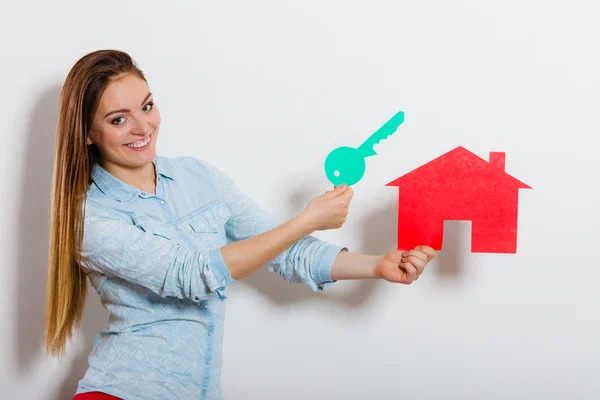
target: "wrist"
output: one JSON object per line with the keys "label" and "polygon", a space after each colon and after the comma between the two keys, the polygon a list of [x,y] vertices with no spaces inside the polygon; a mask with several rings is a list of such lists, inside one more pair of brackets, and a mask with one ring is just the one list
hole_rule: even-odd
{"label": "wrist", "polygon": [[311,235],[316,229],[316,227],[309,216],[308,216],[303,212],[294,218],[290,221],[296,228],[300,232],[301,236]]}
{"label": "wrist", "polygon": [[374,260],[371,270],[374,279],[380,279],[383,277],[382,276],[380,272],[380,264],[383,258],[383,256],[376,256]]}

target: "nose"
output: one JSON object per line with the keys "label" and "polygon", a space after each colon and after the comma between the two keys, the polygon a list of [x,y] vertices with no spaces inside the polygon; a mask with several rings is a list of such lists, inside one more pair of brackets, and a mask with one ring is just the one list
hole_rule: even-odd
{"label": "nose", "polygon": [[151,132],[151,128],[149,123],[142,117],[138,117],[132,116],[133,122],[130,132],[132,134],[136,135],[145,136]]}

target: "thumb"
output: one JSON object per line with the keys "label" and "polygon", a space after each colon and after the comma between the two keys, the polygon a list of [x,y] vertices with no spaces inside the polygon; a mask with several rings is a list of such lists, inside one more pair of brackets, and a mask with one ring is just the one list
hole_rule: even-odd
{"label": "thumb", "polygon": [[335,193],[340,194],[344,192],[345,192],[348,187],[345,183],[338,186],[334,186],[334,189]]}
{"label": "thumb", "polygon": [[329,190],[324,193],[324,196],[329,197],[334,197],[340,195],[346,189],[344,184],[340,185],[342,186],[333,186],[333,189]]}

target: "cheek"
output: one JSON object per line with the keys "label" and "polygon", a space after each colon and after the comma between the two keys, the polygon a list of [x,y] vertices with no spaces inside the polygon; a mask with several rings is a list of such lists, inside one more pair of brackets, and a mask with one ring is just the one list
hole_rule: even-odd
{"label": "cheek", "polygon": [[150,118],[149,122],[154,126],[158,126],[161,122],[161,116],[158,110],[158,109],[153,110],[155,111],[150,117]]}
{"label": "cheek", "polygon": [[100,140],[100,145],[104,147],[118,147],[125,143],[127,138],[127,131],[124,129],[118,130],[120,129],[112,129],[108,130],[105,130],[101,133],[98,136]]}

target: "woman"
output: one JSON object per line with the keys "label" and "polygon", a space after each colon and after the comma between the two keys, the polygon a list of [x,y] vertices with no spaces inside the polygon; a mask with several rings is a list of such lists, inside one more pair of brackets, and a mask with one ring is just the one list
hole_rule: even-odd
{"label": "woman", "polygon": [[314,231],[340,228],[345,221],[353,191],[346,186],[335,188],[311,200],[300,215],[279,226],[216,167],[194,157],[162,157],[155,154],[161,119],[144,75],[127,53],[105,50],[87,54],[76,63],[68,74],[61,93],[52,201],[46,332],[47,351],[60,356],[81,319],[86,295],[86,278],[94,286],[110,316],[108,329],[98,334],[89,361],[89,367],[79,384],[75,398],[178,399],[221,399],[220,370],[225,302],[230,284],[247,276],[265,265],[289,282],[303,283],[315,291],[336,280],[378,278],[407,285],[417,279],[435,253],[429,246],[421,246],[409,251],[391,250],[381,257],[351,253],[345,247],[324,243],[311,235]]}

